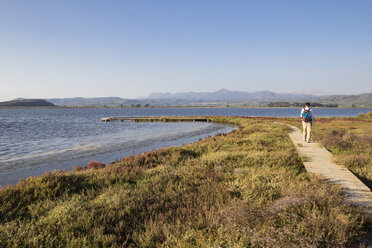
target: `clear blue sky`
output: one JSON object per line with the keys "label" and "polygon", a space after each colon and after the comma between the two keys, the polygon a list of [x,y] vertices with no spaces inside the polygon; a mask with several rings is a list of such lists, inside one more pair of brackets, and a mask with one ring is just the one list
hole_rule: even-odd
{"label": "clear blue sky", "polygon": [[241,0],[168,0],[138,0],[104,1],[80,0],[58,1],[0,0],[0,100],[8,100],[18,97],[32,98],[117,96],[131,98],[145,96],[152,92],[213,91],[223,88],[234,90],[250,91],[267,90],[278,92],[306,91],[344,94],[372,92],[372,1],[368,0],[303,0]]}

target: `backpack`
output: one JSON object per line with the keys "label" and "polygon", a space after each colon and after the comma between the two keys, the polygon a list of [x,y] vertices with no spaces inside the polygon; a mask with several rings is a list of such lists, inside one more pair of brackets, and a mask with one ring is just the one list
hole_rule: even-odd
{"label": "backpack", "polygon": [[306,123],[311,121],[310,110],[311,109],[304,109],[303,114],[302,112],[301,117],[302,121],[306,122]]}

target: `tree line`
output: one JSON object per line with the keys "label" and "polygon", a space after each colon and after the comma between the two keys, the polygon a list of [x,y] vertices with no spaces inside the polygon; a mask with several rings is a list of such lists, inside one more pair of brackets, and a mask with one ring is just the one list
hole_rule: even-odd
{"label": "tree line", "polygon": [[[272,102],[267,104],[268,107],[303,107],[304,105],[304,103],[300,103],[296,102],[297,103],[283,102]],[[323,107],[332,108],[336,108],[340,105],[336,104],[324,104],[318,103],[314,102],[316,103],[311,103],[311,107]]]}

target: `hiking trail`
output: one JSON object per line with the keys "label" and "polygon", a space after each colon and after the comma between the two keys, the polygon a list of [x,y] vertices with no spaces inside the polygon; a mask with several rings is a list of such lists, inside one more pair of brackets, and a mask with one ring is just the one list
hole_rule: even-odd
{"label": "hiking trail", "polygon": [[364,184],[351,172],[344,166],[332,162],[332,154],[321,145],[321,144],[313,142],[309,143],[303,141],[302,132],[296,127],[291,125],[285,124],[293,130],[289,135],[293,142],[299,154],[306,158],[304,165],[308,172],[322,175],[329,182],[340,186],[343,192],[346,196],[346,200],[351,204],[365,207],[366,214],[372,217],[372,191]]}

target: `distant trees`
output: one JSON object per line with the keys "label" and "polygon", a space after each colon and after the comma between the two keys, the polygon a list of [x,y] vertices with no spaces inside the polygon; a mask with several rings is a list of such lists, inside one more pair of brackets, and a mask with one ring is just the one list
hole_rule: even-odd
{"label": "distant trees", "polygon": [[267,106],[270,107],[290,107],[290,103],[288,102],[270,102],[272,103],[268,103]]}
{"label": "distant trees", "polygon": [[[303,107],[304,105],[304,103],[300,103],[296,102],[297,103],[281,102],[272,102],[267,104],[268,107]],[[324,104],[313,102],[315,103],[311,103],[311,107],[321,107],[332,108],[336,108],[340,105],[336,104]]]}
{"label": "distant trees", "polygon": [[[131,104],[131,107],[134,108],[139,108],[143,106],[140,104]],[[151,105],[149,104],[144,104],[143,107],[148,107]]]}
{"label": "distant trees", "polygon": [[[293,103],[292,102],[291,107],[303,107],[304,105],[304,103]],[[311,103],[311,105],[312,105],[312,104]]]}
{"label": "distant trees", "polygon": [[337,104],[324,104],[324,107],[333,108],[338,108],[339,105]]}

